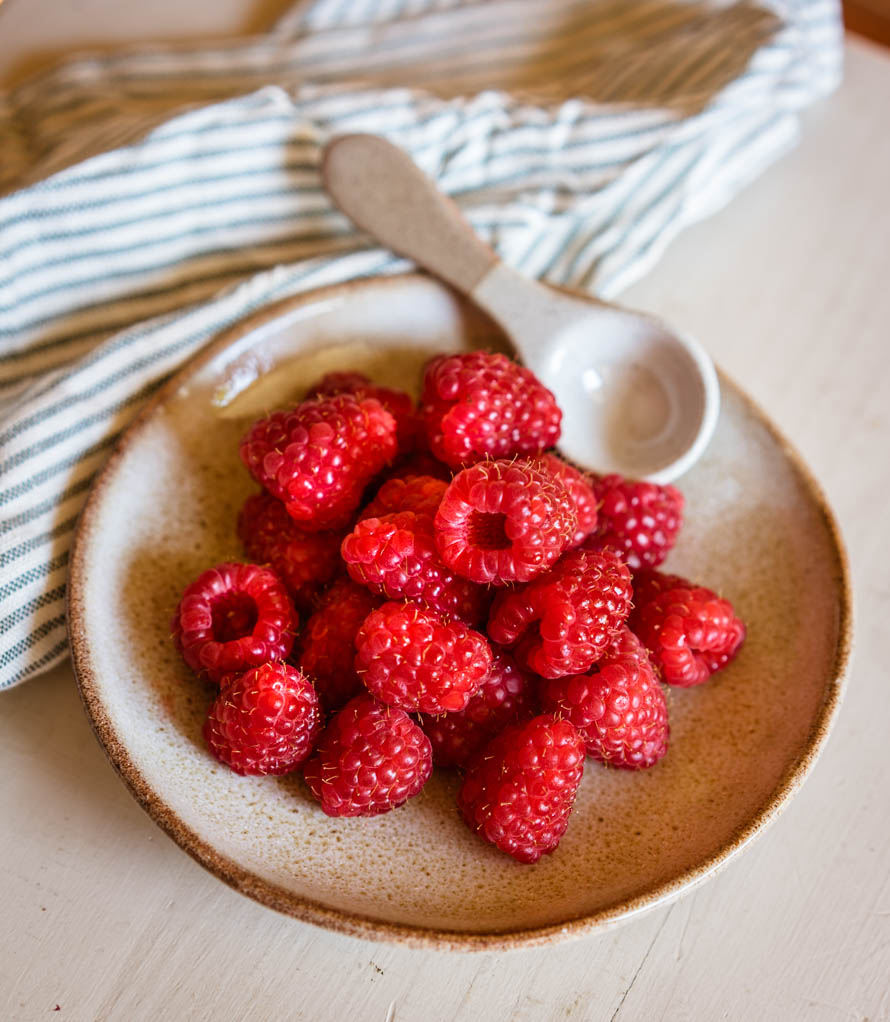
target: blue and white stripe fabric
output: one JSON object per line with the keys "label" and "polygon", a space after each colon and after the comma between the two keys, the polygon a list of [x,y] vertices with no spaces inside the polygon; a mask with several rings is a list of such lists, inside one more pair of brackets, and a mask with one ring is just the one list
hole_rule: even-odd
{"label": "blue and white stripe fabric", "polygon": [[64,605],[68,552],[77,515],[93,476],[144,399],[188,357],[222,329],[269,302],[321,285],[406,267],[356,233],[323,194],[318,173],[319,149],[332,134],[358,130],[383,134],[405,149],[455,198],[474,227],[510,263],[527,274],[612,296],[647,270],[680,228],[718,208],[796,140],[799,110],[838,85],[843,31],[836,1],[775,0],[766,5],[647,0],[321,0],[292,10],[267,36],[203,47],[164,47],[75,59],[0,96],[0,413],[0,688],[16,685],[66,656]]}

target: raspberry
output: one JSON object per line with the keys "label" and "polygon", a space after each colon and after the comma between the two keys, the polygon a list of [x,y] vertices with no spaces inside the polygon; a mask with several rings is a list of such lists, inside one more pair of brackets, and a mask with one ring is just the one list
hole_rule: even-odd
{"label": "raspberry", "polygon": [[304,768],[304,779],[328,816],[374,816],[396,808],[418,793],[429,778],[432,768],[432,756],[429,741],[422,731],[403,710],[383,705],[366,692],[350,700],[331,720],[318,742],[316,752]]}
{"label": "raspberry", "polygon": [[432,745],[434,764],[441,767],[465,766],[471,757],[498,732],[508,725],[534,714],[535,701],[534,677],[520,669],[508,653],[493,648],[493,662],[490,675],[470,699],[464,710],[437,716],[421,716],[419,721]]}
{"label": "raspberry", "polygon": [[560,434],[561,413],[551,392],[529,371],[502,355],[477,352],[436,357],[427,364],[420,403],[420,413],[425,423],[430,448],[436,457],[455,468],[486,458],[507,458],[517,455],[535,455],[554,445]]}
{"label": "raspberry", "polygon": [[411,712],[418,711],[431,714],[462,710],[491,671],[492,652],[485,638],[457,620],[452,621],[415,603],[388,602],[370,614],[363,624],[356,639],[356,669],[368,690],[382,702]]}
{"label": "raspberry", "polygon": [[329,713],[337,709],[363,689],[361,682],[355,671],[355,637],[362,623],[381,601],[366,588],[346,579],[342,579],[335,582],[324,595],[318,608],[307,621],[300,639],[300,648],[295,660],[299,669],[313,681],[324,709]]}
{"label": "raspberry", "polygon": [[365,484],[394,457],[397,449],[395,419],[376,399],[342,394],[332,397],[306,400],[289,411],[277,412],[254,424],[241,441],[240,452],[242,460],[256,481],[285,504],[289,515],[306,530],[315,531],[345,527],[360,503]]}
{"label": "raspberry", "polygon": [[358,522],[342,543],[342,556],[352,579],[391,599],[409,599],[470,624],[476,623],[484,617],[490,603],[486,590],[446,568],[437,550],[432,518],[428,515],[406,511]]}
{"label": "raspberry", "polygon": [[184,592],[171,623],[174,643],[186,662],[196,673],[218,683],[225,674],[244,671],[272,660],[285,659],[291,651],[297,620],[284,586],[272,571],[255,565],[232,563],[222,563],[200,575]]}
{"label": "raspberry", "polygon": [[584,546],[589,549],[614,549],[632,569],[653,568],[661,564],[674,544],[683,520],[684,496],[673,486],[626,479],[616,474],[593,479],[594,490],[600,503],[598,527]]}
{"label": "raspberry", "polygon": [[545,714],[505,729],[481,750],[471,762],[458,795],[458,807],[468,826],[487,841],[521,862],[534,863],[544,854],[554,851],[565,831],[583,771],[585,750],[583,741],[576,728],[567,720]]}
{"label": "raspberry", "polygon": [[591,756],[607,765],[639,770],[653,765],[666,753],[669,733],[665,698],[645,650],[635,635],[623,625],[605,655],[589,673],[543,681],[539,691],[542,707],[567,719],[577,727]]}
{"label": "raspberry", "polygon": [[385,481],[392,479],[415,475],[420,476],[428,476],[440,479],[446,482],[450,482],[453,476],[451,468],[429,454],[416,452],[406,457],[400,458],[393,467],[385,473]]}
{"label": "raspberry", "polygon": [[237,773],[244,775],[285,774],[299,767],[310,754],[321,726],[321,719],[316,692],[306,677],[287,664],[270,662],[235,676],[226,684],[209,710],[203,733],[213,755]]}
{"label": "raspberry", "polygon": [[357,372],[329,372],[308,392],[307,397],[329,397],[339,394],[348,393],[360,398],[365,397],[375,398],[396,420],[400,452],[408,452],[414,450],[418,437],[423,431],[423,424],[416,412],[413,400],[407,392],[376,385],[364,374]]}
{"label": "raspberry", "polygon": [[524,586],[498,595],[490,612],[488,634],[493,642],[514,647],[517,661],[547,679],[583,673],[604,654],[612,637],[627,617],[631,606],[631,581],[629,569],[612,553],[577,550],[568,553],[548,572]]}
{"label": "raspberry", "polygon": [[577,516],[569,491],[536,459],[512,461],[484,461],[457,473],[443,496],[435,520],[436,540],[444,564],[474,582],[498,585],[527,581],[544,571],[557,560],[575,532]]}
{"label": "raspberry", "polygon": [[285,585],[298,609],[308,612],[316,592],[334,577],[341,566],[340,551],[342,533],[333,531],[303,532],[288,514],[284,505],[270,494],[260,493],[248,498],[239,514],[237,530],[247,555],[259,563],[268,564]]}
{"label": "raspberry", "polygon": [[642,605],[649,602],[661,593],[674,588],[690,588],[691,584],[681,576],[666,573],[656,570],[641,569],[634,572],[632,582],[635,608],[639,609]]}
{"label": "raspberry", "polygon": [[593,489],[590,475],[582,472],[570,464],[548,452],[540,456],[546,467],[567,489],[574,503],[577,515],[577,526],[573,536],[565,549],[573,549],[581,545],[595,528],[598,516],[598,498]]}
{"label": "raspberry", "polygon": [[445,481],[429,476],[414,476],[408,475],[389,479],[382,484],[376,495],[359,516],[359,521],[373,517],[379,518],[400,511],[411,511],[434,516],[448,485]]}
{"label": "raspberry", "polygon": [[638,601],[630,625],[648,650],[664,682],[682,687],[689,687],[703,683],[736,655],[746,636],[746,626],[736,615],[730,602],[720,598],[711,590],[694,584],[676,576],[663,576],[657,572],[643,572],[637,585]]}

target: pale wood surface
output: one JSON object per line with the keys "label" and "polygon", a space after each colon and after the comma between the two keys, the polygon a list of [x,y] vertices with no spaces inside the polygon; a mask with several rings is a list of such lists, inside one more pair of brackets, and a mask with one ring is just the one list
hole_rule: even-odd
{"label": "pale wood surface", "polygon": [[198,40],[208,36],[234,37],[263,31],[294,5],[292,0],[217,0],[213,3],[177,3],[173,0],[151,0],[147,2],[132,0],[0,0],[0,86],[16,82],[53,64],[76,48],[107,50],[127,42]]}
{"label": "pale wood surface", "polygon": [[[890,685],[886,667],[890,548],[886,524],[890,488],[890,215],[888,211],[890,58],[863,43],[852,43],[842,91],[806,116],[802,145],[723,212],[679,238],[650,276],[621,299],[656,312],[700,336],[719,362],[763,404],[808,460],[838,513],[851,554],[857,603],[856,653],[847,697],[833,736],[808,782],[776,824],[725,871],[682,899],[614,930],[548,949],[469,955],[416,951],[338,936],[278,916],[225,888],[168,840],[128,796],[90,733],[67,666],[0,697],[0,1020],[250,1020],[555,1020],[866,1020],[890,1019],[890,801],[888,797]],[[29,6],[35,19],[49,19],[50,0],[9,0],[0,13],[0,76],[33,45],[6,16]],[[224,0],[218,15],[237,26],[238,0]],[[150,19],[175,18],[176,6],[156,3]],[[90,17],[105,3],[81,0]]]}

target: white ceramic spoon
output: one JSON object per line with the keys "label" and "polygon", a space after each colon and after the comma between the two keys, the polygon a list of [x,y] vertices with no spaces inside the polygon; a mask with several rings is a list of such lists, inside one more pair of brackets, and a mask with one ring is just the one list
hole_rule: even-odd
{"label": "white ceramic spoon", "polygon": [[324,150],[322,168],[325,187],[337,205],[355,224],[390,249],[408,257],[473,300],[503,327],[522,361],[553,391],[564,414],[559,450],[572,462],[602,473],[613,472],[663,483],[676,478],[700,458],[712,435],[719,412],[719,386],[713,364],[700,345],[653,318],[604,303],[585,295],[567,293],[524,277],[503,263],[474,233],[458,209],[399,147],[375,135],[353,134],[334,138]]}

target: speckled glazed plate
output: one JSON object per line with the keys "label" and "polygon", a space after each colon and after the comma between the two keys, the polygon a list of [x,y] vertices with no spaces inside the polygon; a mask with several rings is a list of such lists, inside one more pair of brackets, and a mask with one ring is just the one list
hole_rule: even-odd
{"label": "speckled glazed plate", "polygon": [[206,349],[163,389],[125,435],[92,489],[77,535],[70,576],[69,623],[75,667],[87,713],[108,756],[138,801],[162,828],[205,867],[244,894],[295,917],[354,935],[468,950],[552,942],[614,922],[671,898],[709,875],[759,833],[796,791],[823,744],[838,708],[850,637],[850,604],[844,558],[834,523],[811,476],[764,416],[725,378],[720,423],[707,456],[680,482],[688,501],[687,524],[667,565],[729,596],[748,625],[750,636],[738,659],[707,686],[668,692],[673,743],[666,758],[649,772],[624,772],[588,762],[568,830],[558,850],[533,866],[519,865],[470,834],[453,808],[457,777],[438,771],[419,796],[392,814],[366,820],[332,820],[322,813],[299,778],[240,778],[215,762],[199,734],[211,690],[190,676],[171,645],[168,622],[182,590],[198,573],[217,562],[242,557],[233,527],[240,504],[255,488],[237,458],[238,437],[256,417],[297,398],[325,370],[359,368],[383,383],[416,389],[421,365],[433,352],[503,345],[494,327],[443,287],[419,275],[359,282],[298,297],[241,324]]}

